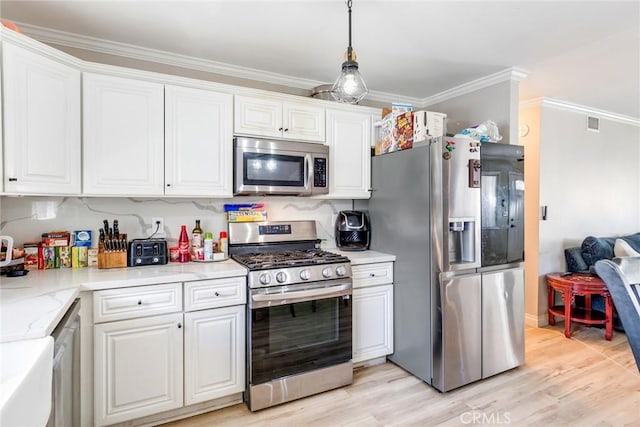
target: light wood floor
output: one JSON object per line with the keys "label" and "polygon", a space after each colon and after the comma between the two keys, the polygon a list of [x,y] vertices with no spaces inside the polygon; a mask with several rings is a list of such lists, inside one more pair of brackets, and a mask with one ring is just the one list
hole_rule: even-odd
{"label": "light wood floor", "polygon": [[526,360],[523,366],[488,379],[445,394],[440,393],[393,364],[388,363],[355,371],[353,385],[253,413],[242,404],[164,425],[176,427],[233,426],[411,426],[507,425],[520,426],[640,426],[640,376],[625,335],[615,331],[612,342],[604,341],[602,329],[575,326],[573,339],[566,339],[562,332],[563,324],[559,321],[555,326],[544,328],[528,328],[526,332]]}

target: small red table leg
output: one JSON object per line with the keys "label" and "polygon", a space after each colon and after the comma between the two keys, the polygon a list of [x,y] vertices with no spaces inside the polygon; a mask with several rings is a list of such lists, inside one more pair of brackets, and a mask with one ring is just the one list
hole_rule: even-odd
{"label": "small red table leg", "polygon": [[[549,309],[554,306],[554,299],[555,293],[554,289],[550,286],[548,286],[548,307]],[[555,317],[548,309],[548,322],[551,326],[555,325]]]}
{"label": "small red table leg", "polygon": [[605,339],[611,341],[613,334],[613,304],[610,295],[606,294],[605,297],[605,314],[606,318],[605,325]]}
{"label": "small red table leg", "polygon": [[571,326],[572,306],[571,308],[572,303],[571,292],[569,291],[563,291],[562,296],[564,304],[565,312],[565,337],[570,338],[571,336]]}

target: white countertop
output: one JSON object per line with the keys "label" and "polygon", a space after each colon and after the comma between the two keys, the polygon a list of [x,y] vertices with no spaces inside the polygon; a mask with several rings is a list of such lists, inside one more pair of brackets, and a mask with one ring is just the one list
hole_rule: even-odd
{"label": "white countertop", "polygon": [[395,261],[397,256],[370,250],[362,251],[342,251],[338,249],[334,248],[332,249],[326,249],[327,251],[339,254],[348,257],[351,261],[351,265],[357,265],[374,263]]}
{"label": "white countertop", "polygon": [[[0,277],[0,343],[20,340],[46,337],[50,334],[80,292],[136,286],[240,276],[247,275],[247,269],[231,260],[207,263],[170,263],[166,265],[128,268],[104,269],[91,268],[42,270],[30,271],[26,276],[12,278]],[[396,256],[373,251],[343,251],[333,248],[328,250],[348,257],[353,265],[395,261]]]}
{"label": "white countertop", "polygon": [[130,268],[102,269],[93,268],[40,270],[30,272],[25,276],[12,278],[0,277],[0,342],[4,342],[45,337],[51,333],[80,291],[88,291],[155,284],[209,279],[247,275],[247,270],[232,260],[207,263],[192,262],[183,264],[175,263],[159,266],[149,266]]}

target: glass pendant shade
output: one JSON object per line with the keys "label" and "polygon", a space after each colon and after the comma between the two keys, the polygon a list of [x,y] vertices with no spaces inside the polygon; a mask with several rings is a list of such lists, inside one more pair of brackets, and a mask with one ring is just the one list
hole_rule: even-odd
{"label": "glass pendant shade", "polygon": [[342,63],[342,71],[333,85],[331,93],[336,101],[344,103],[356,104],[362,100],[368,93],[368,89],[361,75],[358,70],[358,63],[352,60]]}

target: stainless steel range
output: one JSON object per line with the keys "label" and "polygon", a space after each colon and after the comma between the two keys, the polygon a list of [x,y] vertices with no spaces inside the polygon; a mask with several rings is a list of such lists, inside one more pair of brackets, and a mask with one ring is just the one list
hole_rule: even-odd
{"label": "stainless steel range", "polygon": [[254,411],[352,383],[352,308],[351,303],[352,285],[350,261],[347,257],[320,250],[314,221],[292,221],[288,222],[229,223],[229,252],[234,260],[248,268],[247,345],[247,363],[245,400],[250,410]]}

